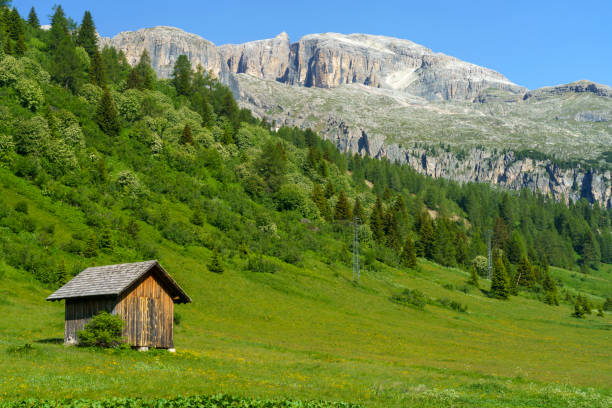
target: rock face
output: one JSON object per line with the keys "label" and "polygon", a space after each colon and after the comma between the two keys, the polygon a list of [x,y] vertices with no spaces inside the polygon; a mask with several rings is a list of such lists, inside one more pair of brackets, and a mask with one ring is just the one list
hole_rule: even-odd
{"label": "rock face", "polygon": [[419,96],[429,100],[474,100],[482,90],[494,88],[521,95],[527,90],[513,83],[497,72],[438,53],[410,41],[381,36],[358,34],[348,35],[333,33],[307,35],[292,45],[285,32],[272,39],[250,42],[238,45],[225,45],[218,47],[203,38],[172,27],[156,27],[132,32],[124,32],[111,39],[104,39],[103,43],[124,50],[131,65],[137,61],[143,49],[147,49],[152,59],[153,67],[161,77],[170,77],[174,63],[180,54],[186,54],[195,66],[199,63],[219,77],[226,77],[226,73],[243,73],[259,78],[308,87],[332,88],[344,84],[355,83]]}
{"label": "rock face", "polygon": [[222,60],[217,48],[213,43],[193,34],[187,33],[177,28],[160,26],[158,27],[141,29],[137,31],[129,31],[120,33],[111,39],[105,37],[101,41],[101,46],[108,45],[113,46],[118,50],[123,50],[129,63],[134,66],[138,61],[143,50],[147,50],[151,58],[153,68],[159,76],[166,78],[172,76],[173,67],[179,55],[186,54],[194,66],[200,64],[208,70],[212,71],[218,78],[227,77],[228,70],[226,64]]}
{"label": "rock face", "polygon": [[[513,189],[529,188],[565,201],[584,198],[612,209],[612,178],[607,165],[596,171],[582,165],[564,169],[549,161],[518,157],[512,150],[528,150],[553,154],[563,158],[599,160],[612,143],[612,91],[609,87],[585,81],[530,91],[511,82],[500,73],[441,54],[407,40],[361,34],[346,35],[333,33],[306,35],[293,45],[285,32],[271,39],[218,47],[203,38],[172,27],[156,27],[132,32],[124,32],[111,39],[102,39],[101,43],[124,51],[130,64],[135,64],[145,48],[150,54],[154,68],[161,77],[170,77],[176,60],[180,54],[188,55],[194,67],[200,64],[232,89],[242,106],[281,125],[313,128],[332,141],[342,150],[407,163],[421,173],[466,182],[485,182]],[[441,144],[457,146],[461,151],[428,147]],[[508,153],[494,153],[502,148]]]}
{"label": "rock face", "polygon": [[551,87],[546,87],[528,92],[524,95],[524,99],[534,98],[539,99],[557,96],[569,93],[589,93],[598,96],[612,98],[612,89],[608,86],[595,83],[590,81],[584,80]]}

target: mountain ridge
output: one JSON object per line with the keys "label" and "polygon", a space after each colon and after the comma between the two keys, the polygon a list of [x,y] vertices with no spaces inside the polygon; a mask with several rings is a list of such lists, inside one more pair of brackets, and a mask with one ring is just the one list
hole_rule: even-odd
{"label": "mountain ridge", "polygon": [[[155,71],[162,77],[171,77],[174,60],[183,53],[189,57],[194,67],[200,64],[232,89],[240,105],[280,126],[310,127],[336,143],[343,150],[406,163],[425,174],[467,182],[487,182],[511,189],[527,188],[549,194],[562,201],[585,199],[612,208],[612,178],[607,154],[612,141],[612,92],[609,87],[586,80],[531,90],[513,83],[500,73],[431,50],[409,40],[363,34],[324,33],[307,35],[292,44],[286,32],[272,38],[237,44],[218,45],[174,27],[161,26],[123,33],[100,43],[123,50],[132,66],[145,48],[149,51]],[[530,158],[515,154],[507,155],[508,151],[519,153],[525,151],[543,153],[548,159],[535,155]],[[571,170],[559,167],[558,161],[576,163]]]}

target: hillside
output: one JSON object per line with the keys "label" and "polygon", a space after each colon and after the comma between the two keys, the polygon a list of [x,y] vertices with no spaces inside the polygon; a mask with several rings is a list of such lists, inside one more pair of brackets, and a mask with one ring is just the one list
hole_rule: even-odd
{"label": "hillside", "polygon": [[200,64],[232,89],[241,106],[277,125],[317,129],[323,137],[334,141],[341,149],[406,163],[423,174],[456,180],[486,182],[517,190],[524,188],[552,195],[556,200],[575,201],[583,198],[612,209],[612,183],[609,148],[612,138],[612,92],[608,86],[582,81],[530,91],[513,83],[497,72],[441,54],[407,40],[372,35],[327,33],[307,35],[292,44],[285,32],[272,39],[218,46],[198,36],[173,27],[154,27],[119,34],[102,42],[125,52],[128,62],[134,65],[144,49],[152,56],[153,67],[161,77],[170,77],[174,63],[180,54],[188,54],[194,67]]}
{"label": "hillside", "polygon": [[[15,10],[2,9],[0,24],[0,313],[5,317],[0,328],[0,364],[0,402],[33,398],[171,397],[222,392],[248,397],[340,400],[371,406],[607,406],[611,403],[609,332],[612,326],[612,212],[583,200],[567,204],[531,192],[509,193],[481,183],[459,183],[418,174],[410,166],[342,151],[310,129],[275,127],[238,106],[229,87],[180,56],[172,68],[172,79],[157,78],[147,52],[131,67],[124,54],[109,46],[99,50],[92,17],[87,12],[77,29],[58,6],[50,30],[42,30],[31,15],[26,23]],[[175,317],[177,354],[62,347],[63,306],[43,299],[85,267],[157,258],[194,300],[192,305],[180,306]],[[360,240],[360,282],[351,275],[354,227]],[[487,234],[493,248],[493,282],[487,280]],[[220,255],[222,272],[209,267],[214,254]]]}

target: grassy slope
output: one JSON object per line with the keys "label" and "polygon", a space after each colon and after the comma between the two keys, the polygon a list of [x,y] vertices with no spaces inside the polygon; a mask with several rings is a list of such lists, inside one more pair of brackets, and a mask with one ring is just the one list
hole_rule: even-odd
{"label": "grassy slope", "polygon": [[[421,272],[407,272],[380,266],[380,270],[363,272],[361,286],[351,284],[351,270],[343,266],[322,264],[306,253],[304,269],[286,265],[275,275],[244,272],[239,258],[229,261],[224,275],[211,274],[201,266],[209,261],[210,251],[196,247],[179,250],[167,241],[160,248],[159,259],[193,297],[194,303],[177,308],[184,320],[176,330],[177,355],[123,351],[91,351],[54,344],[63,334],[63,304],[43,301],[51,291],[9,267],[0,282],[0,367],[0,398],[42,397],[171,396],[182,394],[227,392],[239,395],[293,397],[305,399],[334,399],[363,402],[372,406],[404,406],[410,402],[426,406],[462,405],[497,406],[605,406],[612,402],[612,351],[609,347],[612,319],[609,313],[603,318],[592,315],[581,321],[570,317],[570,306],[548,307],[535,300],[518,297],[507,302],[493,301],[474,289],[468,294],[443,288],[438,282],[462,286],[467,276],[464,272],[421,261]],[[5,173],[1,194],[8,203],[26,199],[37,218],[59,224],[55,234],[69,234],[81,223],[72,219],[76,212],[63,204],[47,202],[23,181]],[[467,315],[429,305],[424,312],[390,302],[388,297],[406,287],[419,289],[432,297],[449,297],[469,306]],[[576,281],[569,272],[556,269],[552,272],[567,283],[598,296],[604,291],[601,282],[609,285],[608,271]],[[34,349],[29,353],[9,352],[8,348],[32,342]]]}

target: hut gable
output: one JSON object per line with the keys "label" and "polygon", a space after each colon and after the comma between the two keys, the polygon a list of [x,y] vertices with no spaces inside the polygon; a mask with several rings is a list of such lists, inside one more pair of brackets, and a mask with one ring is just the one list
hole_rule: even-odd
{"label": "hut gable", "polygon": [[173,348],[173,325],[174,303],[190,303],[191,299],[170,276],[156,260],[143,262],[103,266],[87,268],[65,285],[49,296],[46,300],[55,301],[65,299],[65,327],[64,340],[68,345],[78,342],[77,335],[92,317],[102,311],[107,311],[120,316],[125,322],[123,334],[129,344],[139,347]]}

